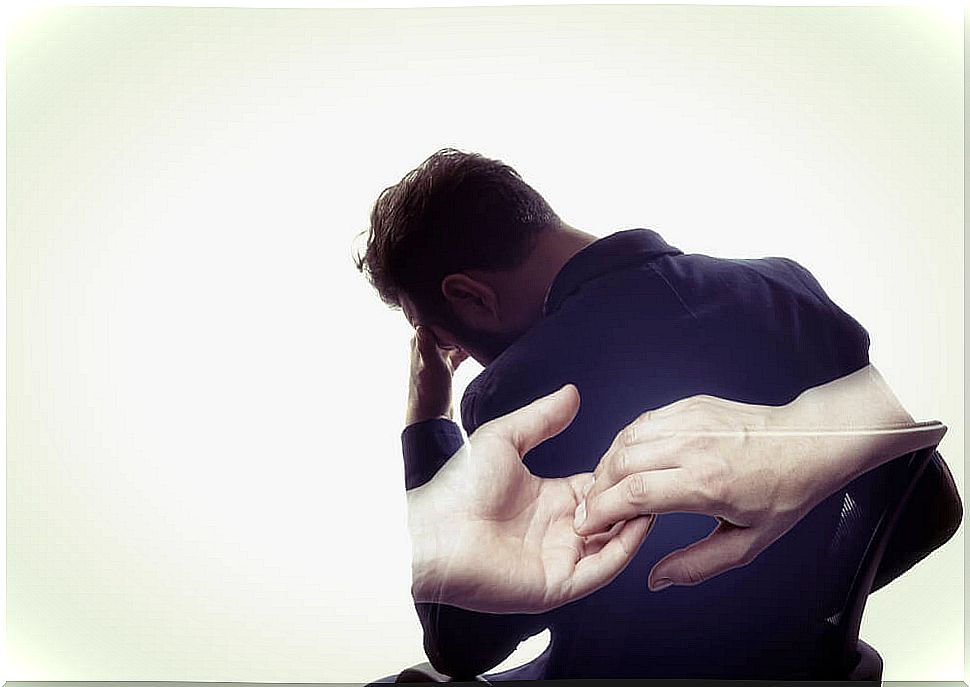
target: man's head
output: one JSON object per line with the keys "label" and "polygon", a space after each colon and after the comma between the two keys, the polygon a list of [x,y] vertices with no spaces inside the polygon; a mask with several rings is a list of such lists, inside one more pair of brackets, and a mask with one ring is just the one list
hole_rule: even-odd
{"label": "man's head", "polygon": [[542,197],[507,164],[475,154],[447,148],[433,154],[397,184],[382,191],[372,210],[366,248],[355,262],[388,305],[401,308],[412,325],[428,325],[443,346],[458,346],[484,365],[488,363],[541,317],[542,297],[560,265],[548,276],[535,248],[552,233],[568,229]]}

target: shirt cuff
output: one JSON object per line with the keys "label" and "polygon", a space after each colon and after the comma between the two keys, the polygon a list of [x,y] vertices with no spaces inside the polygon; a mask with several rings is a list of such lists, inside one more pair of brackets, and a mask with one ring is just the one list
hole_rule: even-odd
{"label": "shirt cuff", "polygon": [[429,481],[446,462],[453,455],[460,449],[464,442],[461,430],[455,422],[441,418],[435,418],[414,423],[406,427],[401,434],[405,472],[405,487],[409,490],[422,485]]}

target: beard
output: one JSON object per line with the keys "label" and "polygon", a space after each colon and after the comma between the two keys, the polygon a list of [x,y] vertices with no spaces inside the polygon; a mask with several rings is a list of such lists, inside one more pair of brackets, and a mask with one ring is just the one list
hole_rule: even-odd
{"label": "beard", "polygon": [[455,322],[451,330],[462,349],[483,366],[489,365],[497,358],[510,346],[525,333],[525,331],[501,332],[491,332],[463,326],[461,323]]}

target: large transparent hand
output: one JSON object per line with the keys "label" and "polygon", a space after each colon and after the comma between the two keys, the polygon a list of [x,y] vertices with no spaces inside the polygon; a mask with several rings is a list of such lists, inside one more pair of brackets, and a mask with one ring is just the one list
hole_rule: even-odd
{"label": "large transparent hand", "polygon": [[577,388],[569,385],[512,413],[481,426],[429,483],[408,492],[409,523],[413,550],[413,593],[415,600],[444,603],[471,610],[496,613],[540,613],[585,596],[611,582],[633,558],[647,534],[655,516],[638,516],[612,526],[608,531],[585,538],[576,534],[573,527],[574,512],[590,479],[589,472],[559,479],[541,479],[531,474],[521,460],[530,449],[566,428],[578,411],[579,399]]}
{"label": "large transparent hand", "polygon": [[789,530],[820,501],[861,474],[894,457],[939,443],[947,428],[938,422],[915,423],[898,402],[873,366],[803,393],[788,405],[777,407],[745,404],[709,396],[690,397],[642,415],[620,433],[595,470],[595,483],[577,512],[577,533],[588,535],[607,529],[612,523],[644,513],[694,512],[715,516],[720,522],[708,537],[661,559],[649,574],[649,587],[655,591],[671,585],[694,585],[748,563]]}

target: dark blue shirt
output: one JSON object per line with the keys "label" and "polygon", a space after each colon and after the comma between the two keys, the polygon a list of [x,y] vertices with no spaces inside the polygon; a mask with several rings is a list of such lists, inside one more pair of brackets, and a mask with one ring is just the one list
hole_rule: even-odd
{"label": "dark blue shirt", "polygon": [[[723,259],[680,252],[651,230],[633,229],[598,240],[571,258],[556,277],[545,300],[544,317],[508,348],[468,386],[460,407],[466,433],[570,382],[578,386],[582,405],[570,428],[529,452],[524,462],[536,476],[559,477],[592,470],[619,430],[641,413],[699,393],[747,403],[782,405],[805,390],[848,374],[868,364],[868,334],[862,326],[832,302],[809,272],[789,258]],[[823,570],[826,548],[842,502],[832,497],[747,567],[731,571],[696,587],[673,587],[655,594],[646,590],[648,572],[659,559],[706,536],[716,523],[710,516],[677,513],[661,516],[633,562],[606,588],[552,612],[536,615],[495,615],[470,612],[444,605],[418,604],[428,656],[440,671],[460,678],[483,673],[504,659],[522,639],[548,627],[553,635],[550,650],[532,667],[507,677],[515,679],[601,677],[806,677],[804,663],[816,638],[818,617],[829,601]],[[403,434],[407,488],[426,482],[462,443],[459,428],[447,420],[434,420],[411,425]]]}

